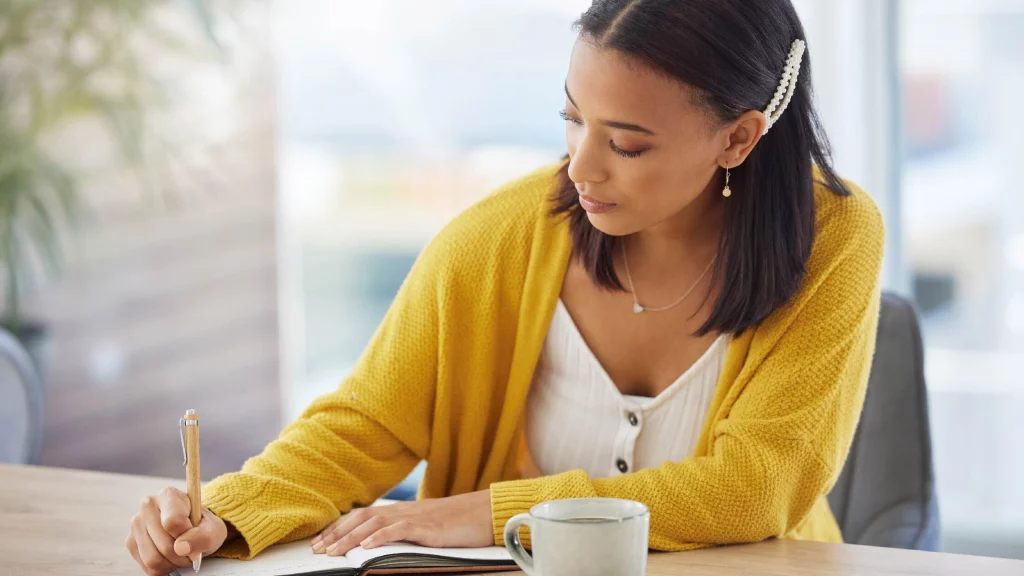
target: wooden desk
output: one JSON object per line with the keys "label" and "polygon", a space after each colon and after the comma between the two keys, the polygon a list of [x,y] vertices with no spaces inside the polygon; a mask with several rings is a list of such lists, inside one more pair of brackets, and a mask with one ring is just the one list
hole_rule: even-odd
{"label": "wooden desk", "polygon": [[[0,573],[4,576],[101,576],[142,574],[123,546],[129,522],[144,495],[154,494],[167,485],[183,486],[183,481],[48,468],[0,465]],[[850,576],[908,575],[1024,576],[1024,561],[904,551],[856,546],[784,541],[770,541],[752,545],[727,547],[675,554],[651,554],[648,572],[650,576],[708,576],[731,575],[803,576],[835,575]]]}

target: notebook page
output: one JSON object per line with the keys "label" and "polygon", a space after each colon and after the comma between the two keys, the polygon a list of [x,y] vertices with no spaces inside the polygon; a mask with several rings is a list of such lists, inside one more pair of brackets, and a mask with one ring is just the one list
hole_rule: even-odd
{"label": "notebook page", "polygon": [[[354,564],[343,557],[329,557],[324,554],[314,555],[311,550],[310,539],[281,545],[271,546],[252,560],[247,562],[217,558],[204,559],[201,572],[205,576],[209,575],[216,576],[277,576],[322,570],[356,568],[359,564]],[[397,502],[381,498],[372,506],[385,506]],[[191,576],[191,570],[179,571],[179,576]]]}
{"label": "notebook page", "polygon": [[[405,554],[431,555],[441,557],[490,562],[491,561],[515,562],[504,547],[494,546],[483,548],[429,548],[407,543],[390,543],[368,551],[360,546],[349,551],[345,556],[353,561],[354,566],[359,567],[363,566],[370,561],[385,556]],[[371,506],[385,506],[398,503],[394,500],[380,499]]]}
{"label": "notebook page", "polygon": [[[281,576],[331,570],[340,570],[358,568],[358,564],[345,557],[332,557],[325,554],[316,554],[312,552],[310,540],[301,540],[295,542],[269,547],[250,561],[243,561],[218,558],[203,558],[200,575],[205,576]],[[179,573],[192,576],[192,570],[189,568]]]}
{"label": "notebook page", "polygon": [[504,547],[493,546],[482,548],[431,548],[405,543],[392,543],[368,550],[358,546],[350,551],[345,555],[357,566],[362,566],[374,559],[386,556],[405,554],[427,555],[468,560],[490,562],[496,561],[512,563],[513,559]]}
{"label": "notebook page", "polygon": [[[388,544],[368,551],[358,546],[343,557],[332,557],[325,554],[313,554],[310,540],[301,540],[289,543],[271,546],[249,561],[242,561],[219,558],[205,558],[202,562],[201,576],[282,576],[334,570],[358,569],[366,562],[384,556],[399,554],[431,555],[469,560],[514,562],[503,546],[474,549],[454,548],[442,549],[428,548],[402,543]],[[380,499],[372,506],[383,506],[394,504],[392,500]],[[192,569],[178,570],[179,576],[192,576]]]}
{"label": "notebook page", "polygon": [[[244,561],[219,558],[204,558],[201,572],[202,576],[282,576],[334,570],[357,569],[372,560],[386,556],[410,554],[434,556],[484,562],[499,561],[513,563],[512,559],[504,547],[470,548],[431,548],[402,543],[388,544],[369,550],[358,547],[350,551],[343,557],[333,557],[322,554],[313,554],[309,539],[269,547],[252,560]],[[180,576],[191,576],[191,570],[179,571]]]}

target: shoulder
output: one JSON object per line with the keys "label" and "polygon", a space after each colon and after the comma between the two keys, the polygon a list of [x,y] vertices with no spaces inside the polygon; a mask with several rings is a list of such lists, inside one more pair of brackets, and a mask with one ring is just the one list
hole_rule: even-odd
{"label": "shoulder", "polygon": [[846,306],[852,306],[860,311],[867,310],[879,286],[884,244],[884,224],[880,211],[871,197],[853,182],[842,180],[851,194],[846,195],[838,194],[816,180],[814,193],[816,226],[813,244],[799,288],[786,304],[774,311],[765,321],[762,328],[775,327],[764,332],[780,335],[788,329],[806,308],[825,308],[814,314],[823,314],[830,317]]}
{"label": "shoulder", "polygon": [[553,164],[544,166],[507,183],[493,191],[452,220],[440,234],[439,238],[453,237],[460,240],[466,235],[477,236],[482,235],[487,236],[521,230],[545,217],[550,210],[550,203],[556,181],[555,176],[561,164]]}
{"label": "shoulder", "polygon": [[840,262],[852,260],[864,264],[863,274],[871,274],[880,264],[884,249],[885,235],[884,220],[878,207],[872,198],[854,182],[843,179],[844,183],[850,191],[849,195],[839,195],[816,180],[815,185],[815,237],[808,268],[808,274],[834,269]]}
{"label": "shoulder", "polygon": [[[830,347],[850,345],[852,335],[867,343],[873,336],[877,320],[882,257],[884,250],[884,226],[882,216],[874,200],[855,183],[843,180],[850,194],[846,195],[837,194],[822,184],[815,183],[815,211],[816,225],[814,241],[799,289],[786,303],[775,310],[753,331],[746,360],[756,366],[771,353],[795,366],[810,354],[821,354]],[[778,343],[784,340],[788,343],[782,349]]]}
{"label": "shoulder", "polygon": [[449,268],[453,265],[467,266],[509,256],[517,251],[525,253],[539,224],[548,219],[552,205],[551,201],[556,183],[556,175],[562,164],[557,163],[543,166],[496,189],[458,215],[435,236],[424,251],[421,258],[443,268]]}

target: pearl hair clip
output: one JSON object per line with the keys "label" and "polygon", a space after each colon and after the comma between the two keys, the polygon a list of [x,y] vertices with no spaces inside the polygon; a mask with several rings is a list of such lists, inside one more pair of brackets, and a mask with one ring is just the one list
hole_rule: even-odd
{"label": "pearl hair clip", "polygon": [[797,39],[792,44],[782,78],[772,100],[764,112],[767,122],[764,132],[765,135],[779,119],[788,106],[795,91],[803,57],[807,46],[803,40]]}

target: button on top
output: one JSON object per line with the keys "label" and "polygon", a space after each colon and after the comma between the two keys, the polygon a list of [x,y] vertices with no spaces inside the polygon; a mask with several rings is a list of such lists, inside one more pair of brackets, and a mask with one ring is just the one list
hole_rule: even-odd
{"label": "button on top", "polygon": [[629,422],[631,426],[637,426],[639,422],[639,420],[635,413],[631,412],[628,412],[627,415],[628,422]]}
{"label": "button on top", "polygon": [[627,463],[624,459],[618,459],[617,463],[617,467],[620,472],[624,473],[628,472],[629,468],[629,467]]}

